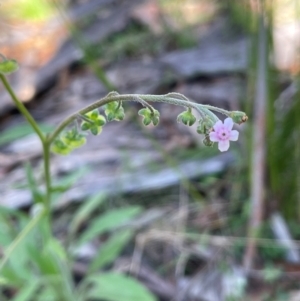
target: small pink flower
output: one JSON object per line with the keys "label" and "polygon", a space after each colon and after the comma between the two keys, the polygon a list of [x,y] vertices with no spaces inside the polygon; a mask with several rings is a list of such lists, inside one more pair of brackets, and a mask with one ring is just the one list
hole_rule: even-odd
{"label": "small pink flower", "polygon": [[232,130],[234,123],[232,119],[233,118],[226,118],[224,121],[224,125],[221,120],[217,121],[213,127],[213,131],[209,133],[210,140],[213,142],[218,142],[218,147],[221,152],[227,151],[228,150],[230,145],[229,141],[236,141],[238,140],[239,132],[235,130]]}

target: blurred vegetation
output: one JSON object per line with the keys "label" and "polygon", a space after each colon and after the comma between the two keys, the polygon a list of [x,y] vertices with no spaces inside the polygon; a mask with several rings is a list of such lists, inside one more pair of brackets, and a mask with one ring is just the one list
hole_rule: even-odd
{"label": "blurred vegetation", "polygon": [[38,0],[38,4],[36,0],[12,0],[6,1],[1,2],[1,11],[8,16],[13,19],[19,20],[36,21],[40,21],[45,19],[52,15],[53,15],[54,11],[52,5],[46,0]]}

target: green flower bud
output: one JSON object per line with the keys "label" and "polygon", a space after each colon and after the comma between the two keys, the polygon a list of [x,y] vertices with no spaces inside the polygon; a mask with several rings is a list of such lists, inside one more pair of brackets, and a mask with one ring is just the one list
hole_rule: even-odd
{"label": "green flower bud", "polygon": [[90,130],[93,135],[99,135],[102,131],[102,127],[106,124],[106,120],[104,116],[100,115],[98,109],[91,111],[86,114],[85,115],[86,118],[90,120],[90,122],[86,121],[87,120],[82,121],[81,126],[81,130],[85,131]]}
{"label": "green flower bud", "polygon": [[73,149],[72,147],[67,145],[62,141],[59,139],[58,139],[54,141],[51,147],[51,151],[57,154],[64,155],[68,155]]}
{"label": "green flower bud", "polygon": [[147,126],[148,125],[152,122],[154,126],[158,125],[159,121],[160,113],[156,110],[154,108],[153,112],[148,108],[144,108],[140,110],[139,110],[138,114],[144,117],[143,122],[143,124]]}
{"label": "green flower bud", "polygon": [[206,115],[203,119],[199,121],[199,126],[197,127],[197,131],[199,134],[203,134],[208,135],[213,127],[215,123],[210,117]]}
{"label": "green flower bud", "polygon": [[17,61],[16,61],[12,59],[10,60],[5,60],[1,62],[0,63],[0,73],[3,74],[9,74],[14,72],[18,70],[19,67]]}
{"label": "green flower bud", "polygon": [[117,121],[122,121],[124,119],[125,115],[124,108],[122,107],[120,107],[118,111],[116,113],[114,119]]}
{"label": "green flower bud", "polygon": [[148,108],[142,108],[144,109],[140,109],[138,112],[139,115],[142,116],[151,118],[152,113],[150,109]]}
{"label": "green flower bud", "polygon": [[121,102],[116,101],[108,103],[105,107],[105,113],[109,122],[114,120],[119,121],[123,120],[125,115],[124,110],[124,109],[120,103]]}
{"label": "green flower bud", "polygon": [[209,135],[206,135],[203,141],[203,143],[205,146],[212,147],[214,143],[211,141]]}
{"label": "green flower bud", "polygon": [[76,129],[74,129],[72,130],[67,132],[63,135],[62,135],[61,139],[64,144],[72,148],[72,149],[80,147],[86,143],[86,139],[85,136],[79,133],[78,133]]}
{"label": "green flower bud", "polygon": [[229,115],[229,117],[233,119],[234,122],[240,124],[246,122],[248,120],[248,116],[243,112],[239,111],[231,111]]}
{"label": "green flower bud", "polygon": [[186,125],[188,126],[192,126],[196,121],[196,118],[192,113],[190,109],[178,115],[177,120],[177,122],[181,122]]}

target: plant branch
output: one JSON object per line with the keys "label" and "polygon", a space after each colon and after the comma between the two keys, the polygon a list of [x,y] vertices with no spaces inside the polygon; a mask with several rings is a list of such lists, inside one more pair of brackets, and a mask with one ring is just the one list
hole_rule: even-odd
{"label": "plant branch", "polygon": [[140,100],[147,102],[161,102],[195,109],[201,113],[201,115],[205,114],[210,116],[210,117],[214,116],[208,109],[214,110],[224,114],[228,116],[229,112],[225,110],[219,109],[212,106],[198,104],[187,100],[185,98],[181,99],[173,97],[167,94],[165,95],[150,95],[128,94],[123,95],[109,95],[105,97],[77,112],[71,115],[60,124],[58,126],[50,136],[48,136],[47,141],[50,145],[64,128],[74,120],[75,120],[78,114],[83,115],[87,113],[108,103],[115,101],[134,101],[141,102]]}
{"label": "plant branch", "polygon": [[34,119],[24,105],[17,97],[11,87],[5,76],[2,74],[0,74],[0,78],[5,88],[10,95],[14,103],[18,109],[26,119],[32,127],[39,137],[42,142],[46,141],[45,140],[45,137],[43,133],[41,131],[38,125]]}

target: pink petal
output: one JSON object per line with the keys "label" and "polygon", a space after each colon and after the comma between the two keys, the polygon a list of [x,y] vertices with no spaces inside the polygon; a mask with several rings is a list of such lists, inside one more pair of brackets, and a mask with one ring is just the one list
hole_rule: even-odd
{"label": "pink petal", "polygon": [[212,131],[214,132],[210,132],[209,135],[211,141],[214,142],[219,142],[220,140],[217,135],[216,132]]}
{"label": "pink petal", "polygon": [[227,151],[229,148],[230,144],[228,140],[223,140],[225,141],[220,141],[218,144],[218,149],[222,152]]}
{"label": "pink petal", "polygon": [[239,132],[235,130],[232,130],[229,137],[229,140],[233,141],[237,141],[239,136]]}
{"label": "pink petal", "polygon": [[231,130],[233,127],[234,123],[232,119],[233,118],[226,118],[224,121],[224,126],[229,130]]}
{"label": "pink petal", "polygon": [[223,124],[221,120],[218,120],[213,127],[216,132],[219,131],[220,128],[222,128]]}

